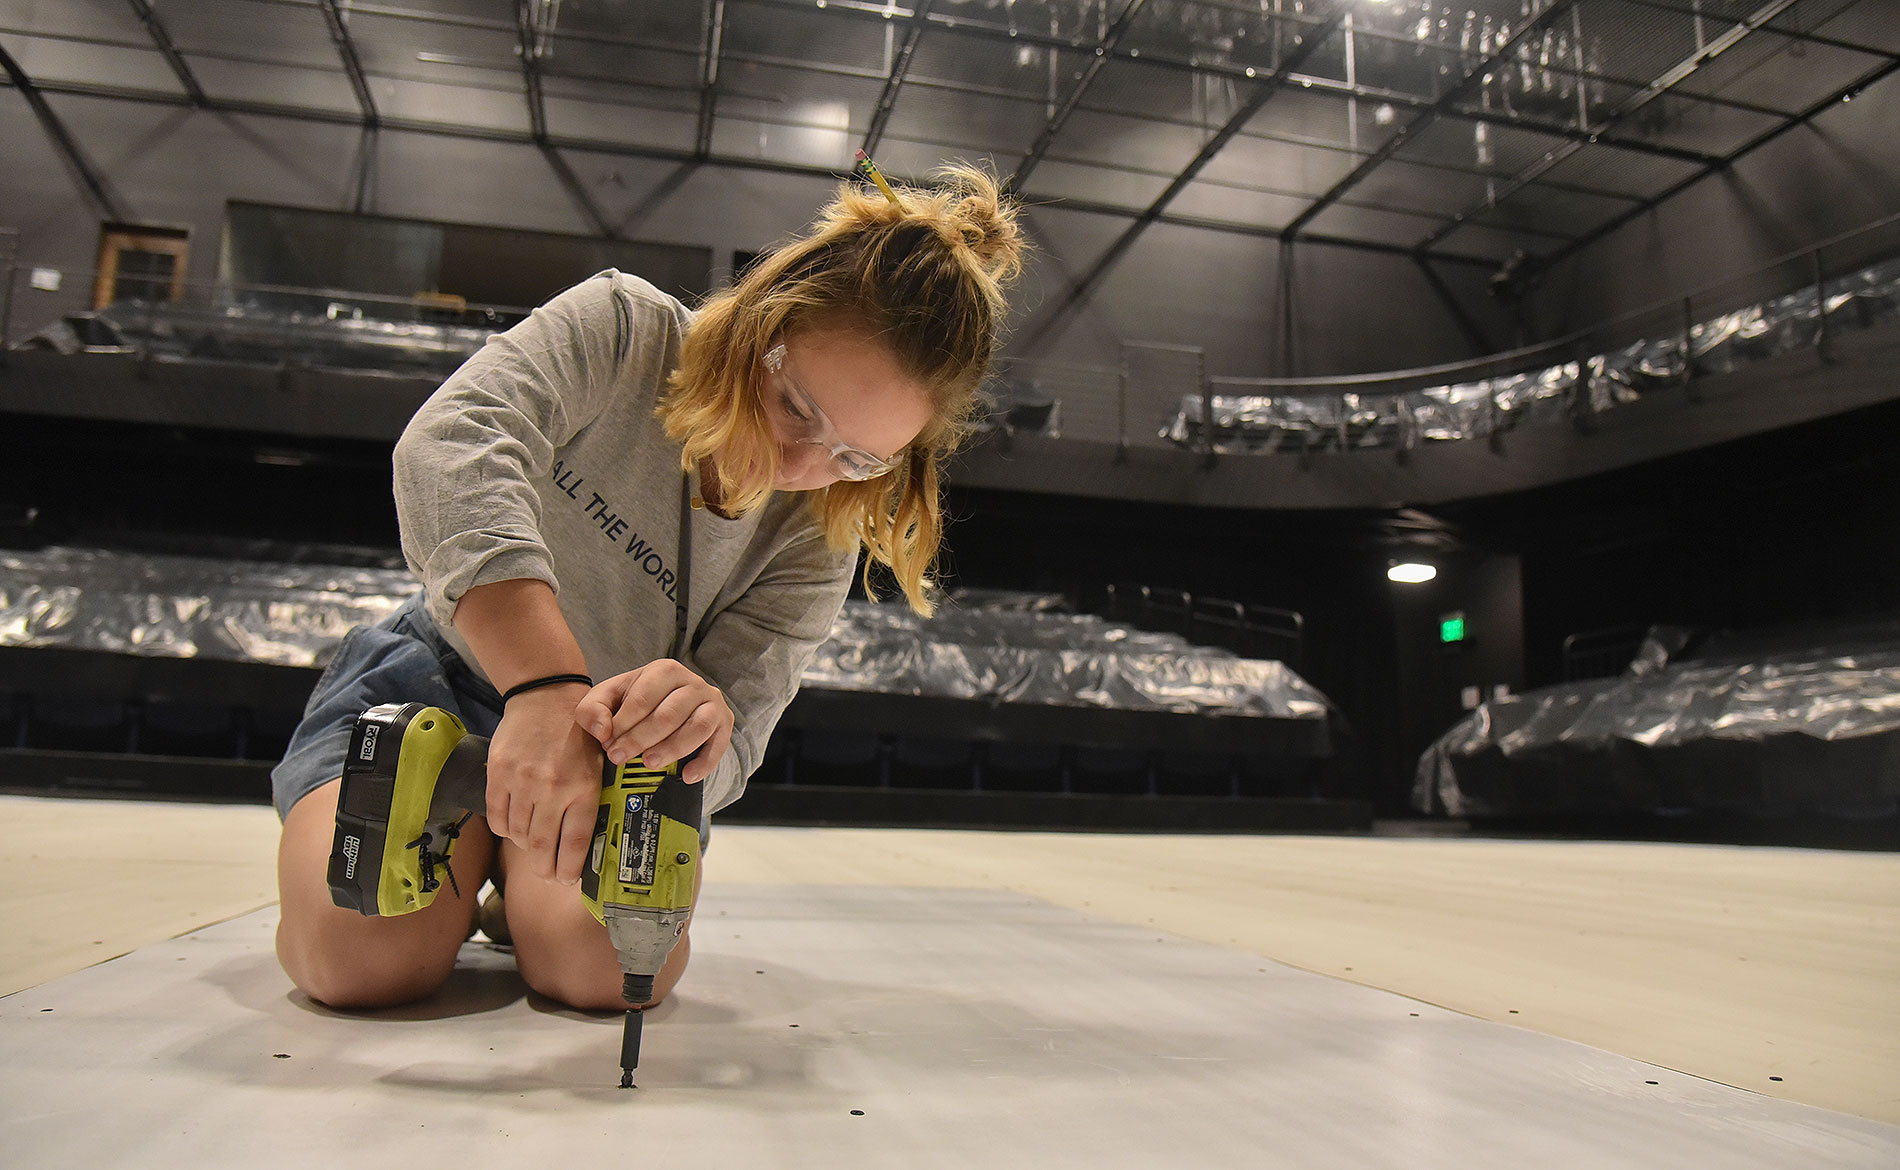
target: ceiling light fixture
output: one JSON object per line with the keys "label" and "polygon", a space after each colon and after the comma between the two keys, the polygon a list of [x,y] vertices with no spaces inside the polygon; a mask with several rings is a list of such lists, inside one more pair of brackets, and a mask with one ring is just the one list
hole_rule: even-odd
{"label": "ceiling light fixture", "polygon": [[1414,562],[1404,562],[1391,564],[1387,571],[1388,579],[1396,583],[1415,584],[1429,582],[1436,577],[1436,568],[1429,564]]}

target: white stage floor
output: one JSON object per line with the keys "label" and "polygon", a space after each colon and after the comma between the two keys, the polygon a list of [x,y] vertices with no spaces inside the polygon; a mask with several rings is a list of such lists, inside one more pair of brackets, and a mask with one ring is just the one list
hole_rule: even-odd
{"label": "white stage floor", "polygon": [[484,1164],[760,1167],[1174,1167],[1383,1168],[1879,1168],[1900,1166],[1900,1128],[1698,1079],[1519,1027],[1479,1019],[1151,927],[1112,921],[1009,890],[712,881],[701,902],[692,968],[677,997],[649,1020],[639,1090],[616,1088],[619,1019],[561,1012],[526,996],[507,956],[472,943],[447,995],[411,1010],[343,1016],[316,1007],[291,988],[271,953],[274,907],[193,932],[0,999],[0,1165],[193,1168]]}

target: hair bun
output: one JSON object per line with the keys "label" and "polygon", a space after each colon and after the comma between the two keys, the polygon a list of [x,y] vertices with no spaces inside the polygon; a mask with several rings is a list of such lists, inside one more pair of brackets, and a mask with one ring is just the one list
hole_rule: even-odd
{"label": "hair bun", "polygon": [[1017,202],[1004,196],[996,179],[985,170],[965,164],[953,164],[938,172],[951,196],[940,208],[941,228],[973,252],[979,265],[992,280],[1007,282],[1020,272],[1026,242],[1018,222]]}

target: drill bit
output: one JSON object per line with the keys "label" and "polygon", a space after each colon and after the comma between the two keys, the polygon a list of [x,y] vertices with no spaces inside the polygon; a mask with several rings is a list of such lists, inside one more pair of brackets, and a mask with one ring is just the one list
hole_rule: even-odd
{"label": "drill bit", "polygon": [[633,1088],[633,1074],[638,1065],[643,1025],[643,1009],[654,997],[654,976],[627,972],[623,976],[623,998],[629,1008],[625,1017],[620,1061],[622,1069],[620,1088]]}
{"label": "drill bit", "polygon": [[622,1069],[620,1088],[634,1088],[633,1076],[638,1064],[643,1026],[643,1011],[631,1007],[625,1014],[620,1062]]}

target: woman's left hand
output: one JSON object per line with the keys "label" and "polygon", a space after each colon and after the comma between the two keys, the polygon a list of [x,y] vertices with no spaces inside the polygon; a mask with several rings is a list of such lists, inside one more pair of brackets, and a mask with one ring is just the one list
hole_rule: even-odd
{"label": "woman's left hand", "polygon": [[646,766],[658,770],[699,751],[681,772],[688,783],[699,783],[712,774],[730,746],[735,719],[720,690],[675,659],[661,659],[603,681],[588,692],[575,709],[575,721],[600,742],[608,757],[617,765],[639,755]]}

